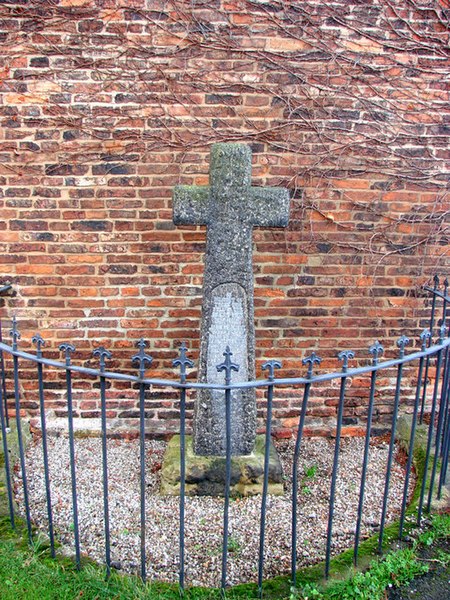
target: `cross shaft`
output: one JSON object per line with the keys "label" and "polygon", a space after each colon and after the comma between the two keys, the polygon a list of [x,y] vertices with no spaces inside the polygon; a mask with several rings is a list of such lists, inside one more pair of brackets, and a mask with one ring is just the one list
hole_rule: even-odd
{"label": "cross shaft", "polygon": [[[232,373],[232,383],[254,379],[255,368],[252,245],[252,232],[254,226],[275,227],[287,227],[289,212],[289,192],[282,188],[261,188],[251,186],[251,152],[249,147],[241,144],[214,144],[211,151],[210,182],[208,186],[176,186],[174,193],[174,223],[178,225],[206,225],[207,233],[203,289],[203,300],[199,376],[201,382],[222,383],[216,367],[222,360],[224,348],[228,345],[240,370]],[[197,396],[194,420],[194,448],[197,454],[212,455],[224,455],[225,442],[223,393],[205,390]],[[232,453],[236,455],[252,453],[256,432],[256,410],[254,390],[235,390],[232,395]]]}

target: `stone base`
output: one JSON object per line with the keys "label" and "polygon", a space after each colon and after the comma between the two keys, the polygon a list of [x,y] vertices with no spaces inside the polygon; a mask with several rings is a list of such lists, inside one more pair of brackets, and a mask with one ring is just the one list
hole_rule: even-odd
{"label": "stone base", "polygon": [[[224,496],[226,465],[225,457],[213,456],[198,456],[193,453],[192,436],[186,436],[186,495],[193,496]],[[255,448],[252,454],[244,456],[233,456],[231,466],[231,484],[230,493],[231,497],[251,496],[262,493],[263,485],[265,435],[258,435],[256,439]],[[161,471],[161,483],[160,492],[164,495],[180,495],[180,436],[176,435],[171,439],[166,450]],[[282,467],[275,447],[271,442],[269,465],[269,483],[268,490],[270,494],[280,495],[284,494]]]}

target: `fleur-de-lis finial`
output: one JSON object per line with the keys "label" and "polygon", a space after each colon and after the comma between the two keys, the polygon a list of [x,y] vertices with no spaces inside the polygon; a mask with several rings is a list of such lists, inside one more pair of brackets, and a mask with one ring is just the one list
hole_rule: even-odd
{"label": "fleur-de-lis finial", "polygon": [[45,344],[45,341],[39,333],[36,333],[32,338],[32,343],[36,345],[37,349],[36,354],[37,358],[42,358],[42,346],[46,345]]}
{"label": "fleur-de-lis finial", "polygon": [[59,347],[60,351],[64,352],[65,356],[66,366],[70,366],[71,357],[71,353],[75,351],[75,346],[72,345],[68,343],[62,343]]}
{"label": "fleur-de-lis finial", "polygon": [[435,289],[439,286],[439,278],[437,274],[435,274],[433,278],[434,285]]}
{"label": "fleur-de-lis finial", "polygon": [[231,371],[239,372],[239,365],[231,361],[231,357],[233,353],[231,351],[227,344],[225,352],[222,354],[225,358],[224,362],[216,366],[218,372],[225,371],[225,384],[228,385],[231,383]]}
{"label": "fleur-de-lis finial", "polygon": [[139,353],[132,357],[132,363],[136,362],[139,363],[140,377],[141,379],[144,378],[145,373],[146,365],[150,366],[153,360],[153,358],[145,353],[145,349],[147,346],[147,342],[142,338],[135,344],[139,349]]}
{"label": "fleur-de-lis finial", "polygon": [[10,331],[10,335],[12,338],[12,347],[15,352],[17,349],[17,342],[21,337],[20,333],[17,327],[17,323],[16,316],[13,316],[12,327]]}
{"label": "fleur-de-lis finial", "polygon": [[424,329],[420,335],[421,343],[421,350],[425,352],[426,348],[428,342],[431,338],[431,331],[428,329]]}
{"label": "fleur-de-lis finial", "polygon": [[270,371],[268,377],[269,381],[273,381],[274,377],[275,369],[279,369],[282,368],[282,364],[280,361],[274,360],[269,360],[262,365],[262,371],[266,370]]}
{"label": "fleur-de-lis finial", "polygon": [[313,351],[310,355],[302,360],[302,364],[304,365],[308,364],[307,378],[311,378],[312,376],[314,364],[317,363],[319,366],[322,361],[322,359]]}
{"label": "fleur-de-lis finial", "polygon": [[398,339],[396,343],[399,348],[399,352],[400,358],[403,358],[405,354],[405,346],[409,344],[410,340],[409,338],[403,335]]}
{"label": "fleur-de-lis finial", "polygon": [[374,365],[378,364],[379,358],[383,353],[384,352],[384,348],[383,347],[378,340],[377,340],[374,344],[369,347],[369,351],[373,356],[373,363]]}
{"label": "fleur-de-lis finial", "polygon": [[186,369],[187,367],[191,368],[194,367],[194,362],[186,357],[187,347],[184,341],[178,350],[180,354],[179,358],[174,359],[172,363],[174,367],[179,366],[180,368],[180,379],[181,383],[186,383]]}
{"label": "fleur-de-lis finial", "polygon": [[448,295],[447,294],[449,283],[448,279],[446,278],[444,281],[444,295]]}
{"label": "fleur-de-lis finial", "polygon": [[338,359],[343,362],[342,369],[345,373],[348,369],[348,364],[349,360],[354,358],[355,354],[354,351],[350,350],[343,350],[345,351],[341,351],[338,355]]}
{"label": "fleur-de-lis finial", "polygon": [[105,365],[106,359],[111,359],[112,355],[113,354],[102,346],[93,350],[93,356],[97,356],[99,357],[100,367],[100,372],[104,372],[105,370]]}

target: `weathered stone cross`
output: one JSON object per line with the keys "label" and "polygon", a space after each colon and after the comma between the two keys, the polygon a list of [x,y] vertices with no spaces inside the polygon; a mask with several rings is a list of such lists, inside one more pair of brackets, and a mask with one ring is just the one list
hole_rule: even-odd
{"label": "weathered stone cross", "polygon": [[[219,143],[211,147],[210,186],[177,186],[174,191],[173,222],[178,225],[207,225],[207,235],[204,275],[199,377],[200,382],[223,383],[223,374],[218,372],[217,365],[223,362],[224,349],[229,346],[233,354],[233,362],[239,364],[239,371],[232,374],[232,383],[255,379],[255,356],[252,245],[252,230],[254,226],[287,227],[289,215],[289,191],[281,188],[260,188],[251,186],[251,150],[247,145]],[[211,456],[225,454],[225,408],[224,393],[220,391],[201,390],[197,397],[194,418],[194,450],[196,454]],[[232,420],[231,443],[233,455],[247,455],[253,451],[256,433],[256,406],[254,389],[232,391],[231,410]]]}

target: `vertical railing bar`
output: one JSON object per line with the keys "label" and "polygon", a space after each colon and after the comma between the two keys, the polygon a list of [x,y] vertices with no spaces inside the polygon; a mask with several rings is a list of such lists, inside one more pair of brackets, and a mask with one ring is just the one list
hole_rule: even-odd
{"label": "vertical railing bar", "polygon": [[[446,425],[447,421],[450,392],[450,350],[448,345],[445,350],[445,354],[443,362],[443,373],[441,394],[439,419],[444,419],[441,440],[438,440],[438,435],[436,438],[437,452],[438,450],[444,459],[443,449],[445,439]],[[448,303],[447,297],[449,283],[447,279],[444,280],[444,294],[442,310],[442,325],[446,326],[447,307]],[[440,499],[441,490],[441,486],[439,486],[438,496]],[[449,339],[450,337],[450,325],[447,329]]]}
{"label": "vertical railing bar", "polygon": [[[445,431],[447,424],[448,410],[449,406],[450,390],[450,357],[449,346],[446,349],[445,365],[445,369],[441,393],[441,403],[443,406],[444,415],[443,418],[443,432]],[[440,452],[442,456],[443,444],[443,437],[442,437],[439,444],[440,448]]]}
{"label": "vertical railing bar", "polygon": [[[347,377],[343,376],[341,379],[337,418],[333,466],[330,490],[329,510],[327,530],[326,555],[325,566],[325,576],[328,580],[329,575],[331,551],[332,533],[334,513],[334,507],[338,467],[339,461],[340,445],[344,406]],[[343,373],[347,371],[349,359],[354,357],[353,351],[344,351],[339,353],[338,358],[344,361],[343,366]]]}
{"label": "vertical railing bar", "polygon": [[74,427],[73,418],[72,378],[70,366],[70,356],[71,352],[75,351],[75,347],[69,344],[65,343],[60,345],[59,349],[65,353],[66,365],[66,385],[67,399],[68,421],[69,445],[71,482],[72,496],[72,505],[74,532],[75,552],[76,568],[80,569],[81,564],[80,555],[79,523],[78,518],[78,508],[77,487],[75,457]]}
{"label": "vertical railing bar", "polygon": [[450,408],[449,408],[446,428],[445,432],[445,436],[443,448],[443,456],[440,476],[439,487],[439,500],[442,488],[446,483],[448,466],[449,462],[450,444]]}
{"label": "vertical railing bar", "polygon": [[301,412],[294,451],[292,474],[292,512],[291,535],[291,583],[293,588],[296,589],[296,568],[297,528],[297,506],[298,484],[298,462],[301,445],[307,405],[309,398],[311,383],[305,383]]}
{"label": "vertical railing bar", "polygon": [[[51,493],[50,478],[48,458],[48,449],[44,394],[43,367],[42,363],[38,361],[37,366],[39,403],[42,438],[42,445],[44,472],[48,525],[49,536],[51,556],[55,558],[55,546],[53,522],[53,515]],[[32,338],[32,342],[37,345],[37,359],[42,358],[42,352],[41,348],[45,343],[41,336],[38,334]]]}
{"label": "vertical railing bar", "polygon": [[[437,434],[435,443],[438,452],[442,455],[443,443],[443,438],[447,416],[447,412],[449,403],[450,387],[450,355],[449,346],[447,346],[445,350],[443,361],[443,368],[441,393],[439,417],[438,421],[443,421],[442,428],[442,434],[439,440]],[[449,338],[450,336],[450,327],[449,329]]]}
{"label": "vertical railing bar", "polygon": [[145,499],[146,482],[145,465],[145,385],[141,382],[139,385],[139,407],[140,429],[140,547],[141,569],[141,578],[144,583],[146,580],[146,559],[145,536],[146,532],[145,513],[146,504]]}
{"label": "vertical railing bar", "polygon": [[[392,465],[397,421],[400,398],[401,386],[404,363],[400,363],[397,368],[397,375],[392,416],[392,421],[389,446],[384,489],[380,527],[378,545],[378,553],[382,554],[383,544],[383,540],[385,524],[389,492],[391,471]],[[403,336],[396,342],[400,349],[400,358],[404,358],[404,348],[409,343],[409,339],[407,337]]]}
{"label": "vertical railing bar", "polygon": [[[442,437],[441,452],[443,448],[445,432],[445,426],[450,390],[449,383],[450,385],[450,366],[449,362],[450,358],[450,351],[448,345],[445,351],[445,353],[443,364],[442,388],[441,392],[440,411],[443,411],[443,417],[439,412],[439,419],[444,418]],[[448,279],[445,279],[444,283],[444,287],[442,309],[442,326],[446,326],[447,317],[448,293]],[[450,339],[450,327],[447,327],[447,334]],[[436,438],[436,444],[439,442]]]}
{"label": "vertical railing bar", "polygon": [[[419,423],[422,424],[424,415],[426,395],[427,387],[429,366],[430,356],[427,356],[426,359],[423,390],[421,406]],[[429,326],[429,329],[432,337],[433,336],[437,295],[433,293],[432,304]],[[435,274],[434,279],[434,287],[433,291],[435,293],[439,284],[439,279]],[[431,336],[428,341],[428,347],[430,347],[432,342],[432,338]]]}
{"label": "vertical railing bar", "polygon": [[[20,403],[19,380],[19,364],[17,356],[13,356],[14,389],[15,407],[15,416],[17,432],[20,462],[22,477],[22,481],[27,529],[30,544],[32,541],[32,532],[30,510],[28,493],[27,472],[25,458],[25,451],[23,441],[22,428],[20,414]],[[11,333],[13,340],[13,350],[17,351],[17,340],[20,339],[20,334],[17,328],[17,324],[14,316],[13,323],[13,327]]]}
{"label": "vertical railing bar", "polygon": [[111,570],[110,530],[109,505],[108,463],[107,446],[107,427],[106,404],[106,379],[104,375],[106,358],[110,359],[113,355],[103,347],[94,350],[93,355],[99,357],[100,361],[100,390],[101,412],[101,434],[102,456],[102,475],[103,497],[104,528],[105,548],[106,578],[110,578]]}
{"label": "vertical railing bar", "polygon": [[[353,560],[356,566],[358,558],[359,543],[364,499],[366,478],[369,454],[369,449],[371,433],[375,394],[377,374],[377,370],[374,370],[371,375],[371,380],[368,410],[365,441],[361,479],[360,484],[360,488],[355,535],[354,553]],[[376,365],[378,361],[378,357],[383,351],[382,346],[377,342],[368,349],[373,355],[373,363]]]}
{"label": "vertical railing bar", "polygon": [[111,570],[110,534],[109,505],[108,465],[107,460],[107,435],[106,412],[106,380],[104,376],[100,376],[101,407],[101,417],[102,439],[102,454],[103,488],[104,520],[105,549],[106,571],[107,578],[109,578]]}
{"label": "vertical railing bar", "polygon": [[[0,350],[0,361],[1,379],[1,383],[2,393],[4,405],[4,414],[5,422],[7,429],[9,426],[9,416],[7,398],[6,384],[5,369],[4,357],[2,348]],[[0,343],[4,342],[3,341],[2,334],[2,324],[0,319]]]}
{"label": "vertical railing bar", "polygon": [[225,486],[224,512],[223,527],[222,563],[221,590],[222,597],[224,597],[225,593],[227,570],[228,544],[229,512],[230,489],[231,479],[231,405],[231,392],[228,388],[225,392],[226,426],[226,463]]}
{"label": "vertical railing bar", "polygon": [[[15,530],[15,522],[13,498],[9,457],[9,452],[7,438],[7,426],[3,401],[3,396],[4,392],[1,386],[0,389],[0,421],[4,459],[5,474],[7,491],[8,501],[9,516],[12,529]],[[2,372],[3,374],[3,365],[0,365]]]}
{"label": "vertical railing bar", "polygon": [[[297,506],[298,484],[298,464],[308,401],[312,383],[308,381],[305,385],[296,441],[294,449],[292,472],[292,511],[291,534],[291,584],[293,589],[296,590],[297,536]],[[313,368],[315,363],[320,364],[322,359],[314,353],[302,360],[302,364],[308,364],[307,378],[311,380],[313,373]]]}
{"label": "vertical railing bar", "polygon": [[[444,386],[446,396],[445,399],[445,417],[443,427],[442,442],[441,453],[442,461],[438,489],[438,499],[441,499],[442,488],[446,482],[450,448],[450,352],[447,346],[446,353],[446,363],[445,367],[446,371],[446,380]],[[447,319],[447,304],[448,280],[446,279],[444,283],[445,287],[445,293],[442,322],[445,326]],[[448,331],[448,335],[450,338],[450,325],[449,323]]]}
{"label": "vertical railing bar", "polygon": [[[406,467],[404,487],[402,501],[399,529],[399,539],[403,539],[403,533],[406,510],[408,492],[411,472],[414,455],[414,449],[416,430],[418,417],[419,405],[421,394],[421,389],[423,369],[425,360],[423,356],[419,359],[419,362],[415,397],[412,418],[407,462]],[[426,347],[426,338],[431,336],[431,332],[428,330],[424,330],[421,335],[422,345],[422,351],[425,351]]]}
{"label": "vertical railing bar", "polygon": [[373,371],[371,377],[371,385],[368,410],[365,443],[363,463],[362,473],[361,477],[359,499],[357,515],[357,521],[355,533],[354,558],[354,564],[357,564],[358,553],[362,514],[364,498],[365,483],[367,468],[369,449],[371,430],[371,425],[374,405],[375,387],[377,372]]}
{"label": "vertical railing bar", "polygon": [[[179,552],[180,556],[179,579],[179,586],[180,594],[183,598],[185,589],[185,499],[186,477],[186,387],[180,388],[180,489],[179,510],[180,514],[179,527]],[[173,366],[180,366],[180,383],[186,384],[186,366],[193,367],[195,363],[186,357],[187,346],[184,342],[180,348],[180,358],[173,360]]]}
{"label": "vertical railing bar", "polygon": [[267,391],[267,404],[266,427],[265,443],[264,466],[263,486],[261,503],[260,524],[259,552],[258,561],[258,594],[259,598],[262,598],[263,567],[264,557],[265,531],[265,523],[267,504],[268,482],[269,457],[270,451],[270,443],[273,395],[273,385],[269,385]]}
{"label": "vertical railing bar", "polygon": [[[445,364],[445,368],[443,377],[443,381],[441,395],[441,402],[444,406],[444,413],[443,436],[448,424],[448,414],[450,398],[450,354],[449,347],[446,348]],[[442,436],[441,449],[441,456],[443,452],[443,438]]]}
{"label": "vertical railing bar", "polygon": [[[231,390],[226,386],[225,393],[225,422],[226,428],[225,432],[226,438],[226,462],[225,485],[224,513],[223,524],[222,561],[221,586],[221,597],[225,599],[225,592],[227,577],[228,539],[229,517],[229,506],[231,478]],[[225,358],[224,362],[216,366],[218,372],[225,371],[225,386],[231,385],[231,371],[239,371],[239,366],[231,361],[232,352],[230,350],[229,345],[223,354]]]}
{"label": "vertical railing bar", "polygon": [[[433,435],[436,406],[437,397],[439,382],[438,377],[436,377],[434,387],[430,417],[430,422],[428,432],[427,443],[424,466],[418,510],[417,524],[420,525],[422,516],[424,499],[427,479],[428,473],[428,469],[430,457]],[[437,360],[436,373],[440,370],[440,366],[442,351],[440,350],[437,355]]]}
{"label": "vertical railing bar", "polygon": [[132,362],[138,362],[139,366],[139,439],[140,461],[140,556],[141,578],[144,583],[146,582],[146,556],[145,539],[146,531],[145,512],[146,508],[145,495],[146,487],[145,464],[145,385],[144,381],[146,364],[150,365],[152,362],[152,357],[145,354],[145,349],[147,345],[142,337],[137,344],[139,348],[139,353],[132,357]]}
{"label": "vertical railing bar", "polygon": [[264,370],[269,369],[269,383],[267,387],[267,405],[266,426],[265,439],[264,466],[263,485],[261,502],[260,523],[259,551],[258,562],[258,597],[262,598],[263,569],[264,559],[265,531],[265,527],[267,504],[270,453],[272,417],[273,395],[274,388],[273,381],[275,368],[281,368],[281,363],[273,360],[263,364],[262,369]]}
{"label": "vertical railing bar", "polygon": [[424,415],[425,407],[426,395],[428,384],[428,373],[429,369],[430,357],[428,354],[426,357],[424,379],[422,395],[421,407],[420,411],[419,424],[422,424]]}
{"label": "vertical railing bar", "polygon": [[441,440],[443,421],[446,415],[448,396],[449,374],[449,367],[448,363],[449,353],[449,349],[448,345],[443,353],[441,371],[442,369],[442,384],[439,405],[438,420],[434,445],[435,445],[437,454],[440,454],[442,447],[442,438]]}
{"label": "vertical railing bar", "polygon": [[[440,409],[436,431],[436,442],[431,475],[426,511],[429,512],[431,507],[432,497],[439,456],[439,445],[438,440],[440,439],[442,424],[442,412]],[[434,395],[437,401],[437,389],[439,385],[440,374],[442,363],[443,351],[439,349],[438,353],[435,380],[435,391]],[[442,324],[441,331],[440,343],[443,343],[446,327]],[[434,420],[434,412],[431,418]],[[433,402],[435,402],[435,398],[433,396]],[[431,420],[430,422],[430,430],[431,428]]]}
{"label": "vertical railing bar", "polygon": [[186,389],[181,387],[180,392],[180,490],[179,509],[180,513],[179,532],[179,552],[180,556],[179,577],[179,586],[181,596],[184,596],[185,582],[185,503],[186,471],[185,432],[186,410]]}

